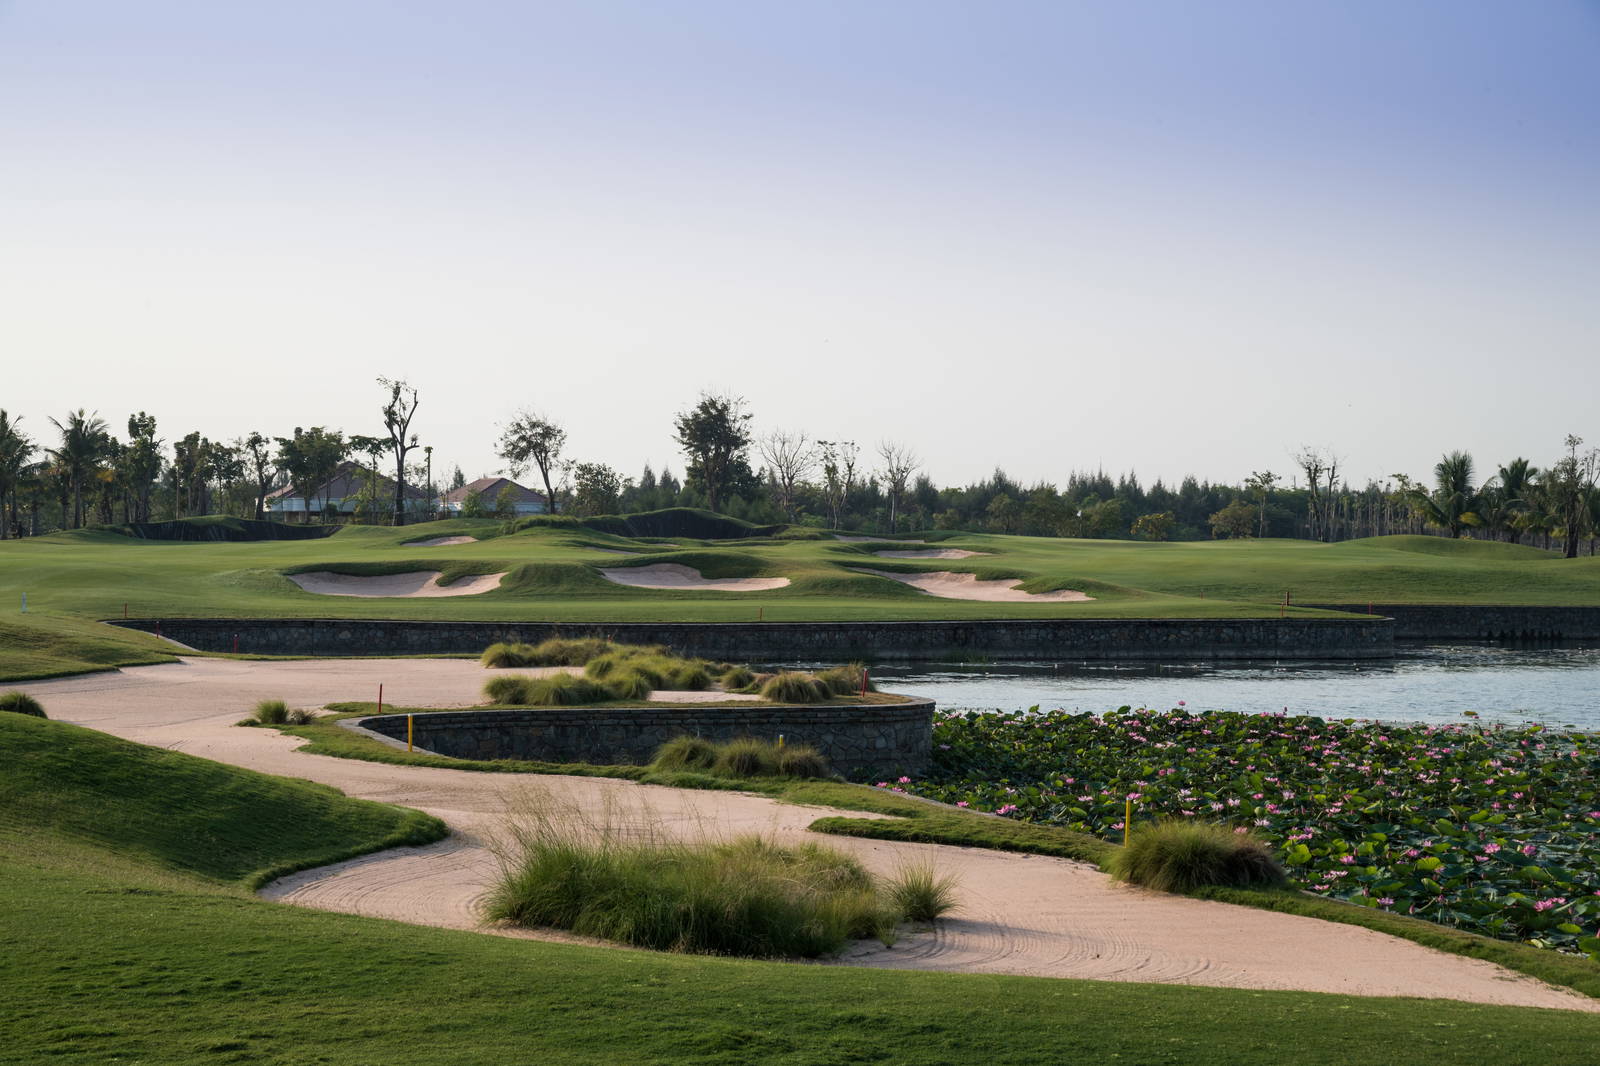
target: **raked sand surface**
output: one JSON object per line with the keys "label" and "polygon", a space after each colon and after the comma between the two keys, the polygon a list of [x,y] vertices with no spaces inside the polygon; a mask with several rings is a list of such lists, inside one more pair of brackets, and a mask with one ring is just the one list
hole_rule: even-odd
{"label": "raked sand surface", "polygon": [[992,553],[950,548],[932,548],[926,549],[900,551],[896,550],[878,551],[871,553],[877,556],[887,558],[920,559],[961,559],[991,555]]}
{"label": "raked sand surface", "polygon": [[599,573],[612,582],[633,587],[656,589],[688,589],[733,592],[765,591],[786,587],[791,582],[786,577],[768,578],[755,577],[739,578],[707,578],[696,569],[680,564],[665,563],[636,567],[600,568]]}
{"label": "raked sand surface", "polygon": [[472,536],[463,535],[459,536],[447,536],[406,542],[401,546],[412,547],[427,547],[450,546],[477,542],[478,538]]}
{"label": "raked sand surface", "polygon": [[307,592],[324,595],[390,598],[422,598],[476,595],[490,592],[499,586],[506,573],[465,577],[446,585],[437,584],[441,571],[418,571],[398,574],[366,576],[317,571],[287,575],[289,579]]}
{"label": "raked sand surface", "polygon": [[[465,660],[186,661],[19,685],[42,700],[52,717],[144,742],[271,773],[325,782],[358,797],[419,808],[441,817],[455,830],[447,840],[419,849],[397,849],[281,879],[263,893],[294,904],[460,929],[479,929],[479,906],[498,869],[488,843],[530,794],[596,811],[613,804],[651,818],[661,832],[689,836],[757,832],[792,841],[808,837],[807,825],[825,811],[738,793],[670,789],[597,778],[491,774],[340,759],[298,753],[299,740],[273,730],[232,726],[260,698],[282,698],[295,707],[371,697],[380,682],[395,705],[440,707],[473,704],[486,672]],[[841,960],[846,965],[1434,998],[1595,1011],[1600,1003],[1482,962],[1439,952],[1357,927],[1119,886],[1090,865],[1046,857],[942,846],[827,837],[826,844],[853,853],[874,871],[888,873],[909,862],[929,861],[960,879],[959,912],[932,932],[908,935],[892,949],[864,945]]]}
{"label": "raked sand surface", "polygon": [[1026,603],[1065,602],[1085,602],[1093,599],[1084,593],[1073,590],[1060,590],[1036,594],[1027,592],[1017,587],[1023,579],[979,580],[976,574],[951,572],[902,573],[865,568],[852,567],[852,571],[897,581],[911,586],[936,597],[980,601]]}

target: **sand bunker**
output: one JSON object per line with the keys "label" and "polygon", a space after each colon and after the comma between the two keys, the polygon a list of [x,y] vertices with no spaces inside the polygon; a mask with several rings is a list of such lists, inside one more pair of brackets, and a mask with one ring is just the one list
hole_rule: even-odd
{"label": "sand bunker", "polygon": [[478,538],[470,536],[448,536],[408,542],[404,542],[403,546],[412,546],[429,547],[446,546],[477,542]]}
{"label": "sand bunker", "polygon": [[635,551],[622,549],[599,547],[586,546],[588,550],[600,553],[619,555],[636,555],[645,553]]}
{"label": "sand bunker", "polygon": [[987,556],[994,553],[972,551],[960,549],[949,548],[945,549],[930,549],[899,551],[878,551],[871,553],[880,557],[891,558],[924,559],[961,559],[980,556]]}
{"label": "sand bunker", "polygon": [[856,572],[889,579],[909,585],[931,595],[944,598],[998,602],[1032,603],[1051,602],[1085,602],[1093,598],[1074,590],[1063,590],[1034,594],[1019,589],[1022,579],[1004,579],[980,581],[976,574],[949,572],[915,573],[899,573],[863,568],[852,568]]}
{"label": "sand bunker", "polygon": [[447,597],[484,594],[499,586],[506,573],[466,577],[447,585],[436,584],[441,571],[423,571],[377,576],[352,575],[322,571],[288,575],[289,579],[307,592],[326,595],[365,597]]}
{"label": "sand bunker", "polygon": [[699,589],[734,592],[761,591],[783,588],[790,584],[789,578],[706,578],[699,571],[684,565],[667,563],[638,567],[600,569],[601,574],[614,583],[636,587],[656,589]]}

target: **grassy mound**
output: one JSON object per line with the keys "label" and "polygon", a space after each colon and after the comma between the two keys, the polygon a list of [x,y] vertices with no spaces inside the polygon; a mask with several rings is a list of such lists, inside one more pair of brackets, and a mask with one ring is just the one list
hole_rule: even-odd
{"label": "grassy mound", "polygon": [[583,518],[541,515],[518,520],[511,529],[518,532],[533,528],[579,528],[620,537],[708,540],[726,540],[776,536],[788,529],[787,525],[755,525],[737,518],[693,508],[670,508],[657,511]]}
{"label": "grassy mound", "polygon": [[350,798],[329,787],[255,773],[173,751],[135,744],[75,726],[14,715],[0,715],[0,821],[32,833],[48,832],[166,867],[218,880],[259,884],[293,870],[330,863],[381,848],[430,842],[445,835],[444,825],[431,816]]}
{"label": "grassy mound", "polygon": [[7,712],[44,719],[48,717],[39,701],[23,691],[11,691],[0,694],[0,712]]}
{"label": "grassy mound", "polygon": [[307,525],[292,525],[274,521],[258,521],[218,515],[208,515],[162,522],[136,523],[94,527],[100,531],[117,534],[136,539],[195,542],[237,542],[322,539],[339,530],[339,526]]}
{"label": "grassy mound", "polygon": [[173,662],[175,646],[149,634],[95,622],[30,611],[16,620],[0,622],[0,679],[15,681],[33,680],[133,665],[147,665]]}
{"label": "grassy mound", "polygon": [[1282,887],[1287,879],[1267,844],[1246,833],[1241,833],[1225,825],[1173,819],[1138,828],[1126,846],[1112,853],[1105,869],[1120,879],[1161,891],[1185,893],[1208,887]]}

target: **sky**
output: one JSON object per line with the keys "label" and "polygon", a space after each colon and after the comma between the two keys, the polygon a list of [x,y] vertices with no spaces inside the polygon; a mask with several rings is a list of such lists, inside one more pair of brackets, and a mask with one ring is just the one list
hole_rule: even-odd
{"label": "sky", "polygon": [[672,420],[705,390],[745,397],[757,430],[909,445],[938,484],[972,482],[999,466],[1025,484],[1088,469],[1235,482],[1260,469],[1288,473],[1302,445],[1332,449],[1353,479],[1427,473],[1444,450],[1472,451],[1483,474],[1517,454],[1548,463],[1571,432],[1600,444],[1600,61],[1600,2],[1575,0],[1040,2],[912,0],[499,3],[0,0],[0,403],[40,438],[70,409],[96,410],[120,431],[133,410],[150,411],[167,441],[196,429],[215,440],[320,425],[380,434],[381,376],[408,379],[421,394],[415,429],[441,468],[491,474],[498,426],[526,407],[567,425],[570,459],[682,471]]}

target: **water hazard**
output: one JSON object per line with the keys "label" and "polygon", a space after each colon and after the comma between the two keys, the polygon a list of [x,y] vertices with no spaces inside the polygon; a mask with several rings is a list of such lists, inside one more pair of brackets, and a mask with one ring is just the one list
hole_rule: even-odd
{"label": "water hazard", "polygon": [[942,710],[961,708],[1024,710],[1032,706],[1099,712],[1125,705],[1167,709],[1184,702],[1189,709],[1216,709],[1248,713],[1285,711],[1331,718],[1363,718],[1395,721],[1462,722],[1471,710],[1487,721],[1539,722],[1558,727],[1600,731],[1600,647],[1517,649],[1491,646],[1414,646],[1393,660],[1380,662],[1210,663],[1014,663],[968,666],[939,663],[873,665],[873,679],[884,689],[934,699]]}

